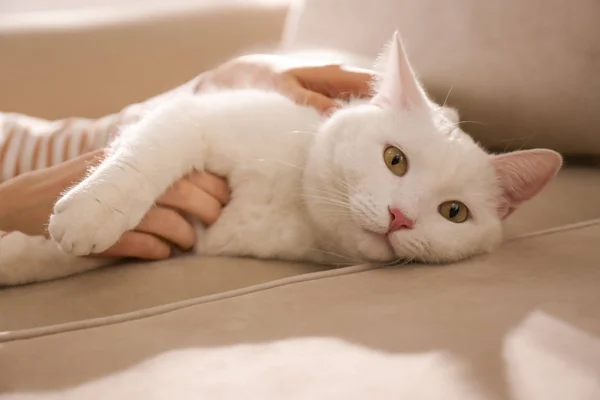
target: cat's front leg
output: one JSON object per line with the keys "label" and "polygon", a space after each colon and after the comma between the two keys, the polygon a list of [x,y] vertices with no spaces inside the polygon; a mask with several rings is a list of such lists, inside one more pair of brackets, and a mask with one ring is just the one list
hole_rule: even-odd
{"label": "cat's front leg", "polygon": [[78,257],[61,251],[54,242],[42,236],[28,236],[19,232],[10,232],[0,237],[0,286],[21,284],[60,278],[114,263],[115,260],[104,258],[96,258]]}
{"label": "cat's front leg", "polygon": [[154,204],[155,200],[175,181],[195,168],[202,169],[203,149],[202,131],[195,118],[197,104],[193,97],[184,97],[171,102],[154,111],[137,124],[128,128],[124,133],[110,156],[82,182],[74,187],[56,203],[49,225],[49,233],[65,252],[77,255],[85,255],[104,251],[116,243],[122,234],[138,225],[143,217]]}

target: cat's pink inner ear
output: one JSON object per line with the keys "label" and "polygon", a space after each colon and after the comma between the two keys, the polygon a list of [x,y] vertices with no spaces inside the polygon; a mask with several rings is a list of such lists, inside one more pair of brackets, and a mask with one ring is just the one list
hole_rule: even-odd
{"label": "cat's pink inner ear", "polygon": [[392,41],[388,56],[386,60],[379,88],[376,94],[372,99],[372,103],[384,108],[398,108],[407,109],[427,105],[427,100],[414,73],[404,50],[399,34],[396,32]]}
{"label": "cat's pink inner ear", "polygon": [[530,150],[519,151],[498,155],[492,155],[492,165],[494,166],[500,185],[502,192],[502,196],[498,211],[500,218],[505,219],[517,209],[520,204],[531,199],[541,191],[546,185],[557,173],[562,165],[562,157],[554,151],[543,149]]}

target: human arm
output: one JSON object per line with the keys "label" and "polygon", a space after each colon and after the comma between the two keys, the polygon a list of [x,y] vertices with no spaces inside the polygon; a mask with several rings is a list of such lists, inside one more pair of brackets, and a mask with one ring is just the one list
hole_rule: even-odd
{"label": "human arm", "polygon": [[[227,203],[229,194],[227,185],[222,179],[206,173],[196,172],[180,180],[158,199],[156,207],[152,208],[134,230],[125,234],[117,244],[100,255],[115,257],[131,257],[149,259],[161,259],[169,256],[172,244],[185,250],[191,248],[195,242],[195,233],[192,227],[177,210],[194,215],[201,221],[209,224],[215,221],[219,214],[222,206]],[[19,231],[31,236],[47,236],[46,225],[54,204],[65,190],[85,177],[88,169],[97,165],[103,158],[104,152],[100,150],[91,152],[54,166],[26,173],[0,184],[0,232]]]}

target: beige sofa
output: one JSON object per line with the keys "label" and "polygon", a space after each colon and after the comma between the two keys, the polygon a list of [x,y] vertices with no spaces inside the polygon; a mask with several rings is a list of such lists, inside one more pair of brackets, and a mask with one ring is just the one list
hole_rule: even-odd
{"label": "beige sofa", "polygon": [[[52,282],[0,289],[0,398],[31,391],[33,398],[112,399],[227,399],[234,398],[265,399],[325,398],[364,399],[600,399],[600,170],[593,158],[582,164],[579,142],[567,150],[574,158],[540,196],[516,212],[506,225],[506,243],[495,253],[448,266],[375,268],[365,265],[329,270],[314,265],[218,258],[186,258],[154,263],[136,263],[107,268]],[[147,8],[141,13],[123,9],[76,13],[58,12],[42,15],[0,16],[0,109],[56,118],[70,115],[99,116],[170,88],[240,52],[276,48],[283,33],[289,6],[284,1],[251,1],[193,5]],[[535,114],[543,121],[530,121],[525,112],[489,113],[470,98],[477,88],[478,79],[466,70],[457,85],[455,105],[465,103],[470,119],[504,119],[503,129],[567,125],[560,115]],[[284,43],[288,48],[319,44],[306,25],[323,14],[295,9],[289,20]],[[437,97],[448,91],[443,80],[465,65],[427,69],[426,74],[439,88]],[[527,85],[512,89],[508,73],[501,75],[497,102],[508,101],[510,90],[527,91]],[[597,126],[584,125],[586,150],[598,144]],[[424,40],[418,24],[411,24],[409,44]],[[563,139],[539,137],[534,144],[560,147]],[[586,82],[597,83],[600,66],[597,60]],[[423,65],[433,56],[427,52],[414,58]],[[492,128],[475,133],[481,138],[497,134]],[[598,97],[589,96],[585,100],[598,110]],[[524,65],[536,59],[533,47]],[[533,96],[521,95],[518,102],[532,101]],[[579,141],[577,130],[564,133]],[[589,1],[589,12],[597,11],[596,3]],[[419,7],[404,7],[419,16]],[[595,121],[586,112],[587,124]]]}

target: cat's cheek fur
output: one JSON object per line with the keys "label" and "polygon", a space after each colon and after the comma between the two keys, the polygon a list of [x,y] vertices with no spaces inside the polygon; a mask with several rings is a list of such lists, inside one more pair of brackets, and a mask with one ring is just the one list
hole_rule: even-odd
{"label": "cat's cheek fur", "polygon": [[442,220],[438,221],[425,221],[419,226],[412,230],[398,231],[390,236],[390,240],[397,254],[401,254],[407,258],[426,263],[433,263],[458,261],[475,255],[482,254],[492,251],[500,244],[502,237],[502,230],[499,222],[489,221],[485,223],[475,222],[469,222],[460,225],[447,221]]}
{"label": "cat's cheek fur", "polygon": [[393,262],[399,258],[396,254],[392,246],[382,236],[362,231],[363,232],[358,232],[357,237],[355,240],[356,245],[356,249],[361,259],[370,261],[371,262]]}
{"label": "cat's cheek fur", "polygon": [[[388,206],[391,200],[391,187],[387,169],[381,158],[384,150],[384,143],[365,135],[361,115],[378,112],[372,105],[346,108],[340,111],[324,124],[317,135],[306,166],[304,190],[308,200],[308,209],[319,229],[326,233],[328,240],[333,246],[332,251],[349,253],[358,261],[391,261],[397,257],[381,234],[385,233],[389,224]],[[309,199],[327,193],[333,198],[326,204]]]}

